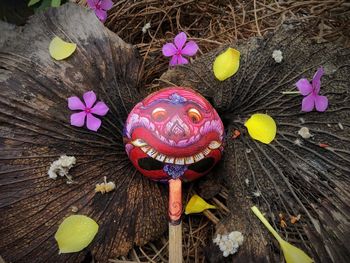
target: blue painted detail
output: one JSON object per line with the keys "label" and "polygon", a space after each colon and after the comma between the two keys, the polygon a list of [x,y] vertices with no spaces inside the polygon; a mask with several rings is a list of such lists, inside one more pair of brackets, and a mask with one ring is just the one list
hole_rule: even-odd
{"label": "blue painted detail", "polygon": [[170,164],[166,164],[163,168],[164,172],[166,172],[168,176],[174,179],[176,179],[182,177],[187,169],[187,166],[183,165]]}

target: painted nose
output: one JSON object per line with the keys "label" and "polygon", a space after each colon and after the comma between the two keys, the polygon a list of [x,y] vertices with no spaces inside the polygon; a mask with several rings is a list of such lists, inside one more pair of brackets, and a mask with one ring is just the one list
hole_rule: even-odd
{"label": "painted nose", "polygon": [[182,120],[178,115],[175,115],[166,125],[165,129],[166,133],[169,137],[169,138],[177,141],[184,137],[188,136],[190,133],[190,131],[188,125],[184,122]]}

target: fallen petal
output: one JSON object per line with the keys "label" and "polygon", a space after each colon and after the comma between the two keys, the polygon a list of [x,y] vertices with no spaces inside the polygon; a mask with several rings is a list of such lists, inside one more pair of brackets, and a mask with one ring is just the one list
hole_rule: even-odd
{"label": "fallen petal", "polygon": [[189,62],[187,59],[180,55],[178,57],[177,55],[178,63],[179,65],[188,64]]}
{"label": "fallen petal", "polygon": [[313,89],[312,85],[310,83],[306,78],[303,78],[299,80],[296,84],[297,87],[301,94],[305,96],[311,93]]}
{"label": "fallen petal", "polygon": [[308,112],[312,111],[314,107],[315,97],[313,94],[311,94],[307,96],[302,100],[302,111],[307,112]]}
{"label": "fallen petal", "polygon": [[87,108],[91,108],[92,107],[96,100],[96,94],[92,91],[88,91],[90,92],[85,92],[83,96],[84,101]]}
{"label": "fallen petal", "polygon": [[247,127],[249,135],[254,139],[264,143],[268,144],[275,138],[277,130],[276,124],[273,118],[266,114],[253,114],[246,122],[244,125]]}
{"label": "fallen petal", "polygon": [[100,9],[96,9],[95,12],[96,16],[98,17],[101,22],[105,22],[107,18],[107,12],[104,10]]}
{"label": "fallen petal", "polygon": [[316,96],[315,99],[315,104],[316,110],[320,112],[324,112],[327,108],[328,106],[328,98],[325,96]]}
{"label": "fallen petal", "polygon": [[228,48],[225,52],[216,57],[216,58],[213,64],[213,69],[215,77],[219,80],[222,81],[232,76],[237,72],[239,68],[240,52],[237,50],[232,48]]}
{"label": "fallen petal", "polygon": [[85,108],[85,106],[79,98],[75,96],[71,97],[69,97],[68,100],[68,108],[71,110],[84,110]]}
{"label": "fallen petal", "polygon": [[57,37],[54,37],[50,43],[49,48],[49,52],[52,58],[53,58],[56,60],[62,60],[72,55],[76,49],[77,45],[75,43],[71,43],[63,41],[62,39],[56,36]]}
{"label": "fallen petal", "polygon": [[69,253],[78,252],[82,250],[90,244],[94,238],[98,231],[99,226],[94,220],[84,215],[71,215],[64,220],[60,225],[55,235],[55,238],[58,244],[59,248],[59,253]]}
{"label": "fallen petal", "polygon": [[91,109],[91,113],[96,114],[100,116],[102,116],[106,115],[109,110],[108,106],[103,102],[99,102]]}
{"label": "fallen petal", "polygon": [[165,44],[162,48],[162,51],[163,55],[167,57],[174,56],[176,54],[177,50],[177,49],[174,44],[170,43]]}
{"label": "fallen petal", "polygon": [[321,67],[320,67],[315,74],[313,78],[312,83],[313,88],[316,92],[317,94],[320,90],[321,82],[321,77],[323,76],[324,72],[323,68]]}
{"label": "fallen petal", "polygon": [[100,8],[107,11],[108,10],[112,8],[113,4],[114,3],[110,0],[102,0],[101,3]]}
{"label": "fallen petal", "polygon": [[203,210],[212,209],[216,209],[216,207],[207,203],[206,201],[199,196],[197,195],[193,195],[186,206],[185,210],[185,214],[198,213],[205,211]]}
{"label": "fallen petal", "polygon": [[187,39],[186,33],[182,32],[180,33],[179,34],[175,36],[174,43],[177,48],[181,50],[183,47]]}
{"label": "fallen petal", "polygon": [[82,127],[83,126],[85,122],[85,118],[86,114],[83,110],[82,112],[72,114],[70,118],[70,121],[71,125],[79,127]]}
{"label": "fallen petal", "polygon": [[88,129],[93,131],[97,131],[101,125],[101,120],[95,117],[91,114],[87,114],[87,127]]}
{"label": "fallen petal", "polygon": [[195,41],[189,41],[182,50],[181,53],[181,54],[189,56],[192,56],[196,54],[199,48]]}
{"label": "fallen petal", "polygon": [[95,9],[96,9],[96,6],[99,0],[87,0],[87,3],[90,8]]}
{"label": "fallen petal", "polygon": [[170,66],[174,66],[178,64],[178,56],[176,55],[174,55],[170,61]]}

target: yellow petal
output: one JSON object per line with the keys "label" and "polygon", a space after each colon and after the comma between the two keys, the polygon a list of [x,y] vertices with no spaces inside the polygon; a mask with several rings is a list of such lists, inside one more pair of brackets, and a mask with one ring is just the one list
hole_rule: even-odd
{"label": "yellow petal", "polygon": [[286,262],[287,263],[310,263],[314,262],[305,252],[298,248],[292,245],[285,241],[283,241],[280,244],[283,251]]}
{"label": "yellow petal", "polygon": [[185,214],[198,213],[202,212],[207,209],[216,209],[216,207],[212,205],[209,204],[199,196],[197,195],[193,195],[186,206],[185,210]]}
{"label": "yellow petal", "polygon": [[80,251],[89,245],[97,233],[99,227],[97,223],[92,219],[86,216],[82,215],[71,215],[64,220],[60,225],[55,235],[55,238],[58,244],[60,252],[58,253],[67,253],[78,252]]}
{"label": "yellow petal", "polygon": [[213,64],[213,68],[214,74],[217,79],[221,81],[225,80],[230,77],[234,75],[238,70],[239,69],[240,53],[238,50],[232,48],[228,48],[225,52],[216,57],[216,58]]}
{"label": "yellow petal", "polygon": [[56,60],[61,60],[66,58],[73,54],[73,53],[76,49],[77,45],[75,43],[71,43],[63,41],[62,39],[56,36],[56,37],[51,40],[49,47],[49,52],[52,58],[53,58]]}
{"label": "yellow petal", "polygon": [[245,126],[247,127],[248,131],[248,132],[253,139],[257,140],[266,144],[268,144],[275,138],[277,129],[275,121],[269,115],[265,114],[254,114],[246,121]]}

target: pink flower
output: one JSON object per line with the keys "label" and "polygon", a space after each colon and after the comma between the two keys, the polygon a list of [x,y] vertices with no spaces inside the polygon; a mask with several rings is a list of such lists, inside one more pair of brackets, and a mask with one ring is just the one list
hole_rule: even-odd
{"label": "pink flower", "polygon": [[316,107],[316,111],[323,112],[327,109],[328,105],[328,100],[326,96],[321,96],[317,94],[320,92],[321,80],[321,78],[324,73],[324,71],[322,67],[320,67],[315,74],[313,78],[311,83],[305,78],[300,79],[296,84],[296,85],[300,92],[303,96],[307,96],[302,100],[302,111],[306,112],[310,112],[311,111]]}
{"label": "pink flower", "polygon": [[102,116],[106,115],[109,110],[108,106],[103,102],[97,102],[93,108],[93,106],[96,101],[96,94],[92,91],[88,92],[84,93],[83,97],[85,104],[77,97],[75,96],[68,98],[68,106],[70,110],[82,110],[81,112],[75,113],[70,116],[71,125],[75,126],[80,127],[84,126],[85,122],[85,117],[87,120],[87,128],[93,131],[97,131],[101,125],[101,120],[97,118],[92,114]]}
{"label": "pink flower", "polygon": [[88,6],[95,11],[96,16],[101,20],[99,21],[105,22],[105,21],[107,17],[107,10],[111,9],[113,5],[113,2],[110,0],[87,0]]}
{"label": "pink flower", "polygon": [[179,34],[175,36],[174,43],[168,43],[163,46],[162,51],[164,56],[168,57],[172,56],[172,58],[170,61],[170,65],[172,66],[184,64],[188,64],[188,60],[182,56],[184,55],[191,56],[195,55],[198,50],[198,46],[194,41],[190,41],[185,45],[187,38],[186,34],[184,32],[180,32]]}

